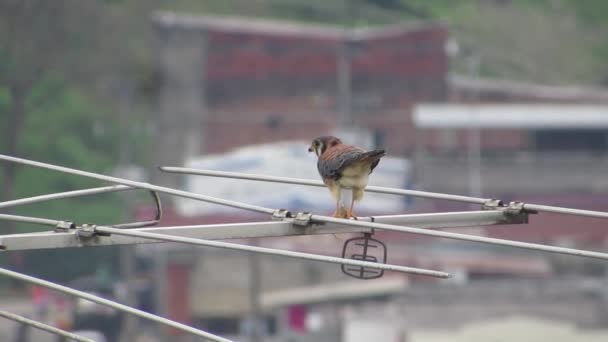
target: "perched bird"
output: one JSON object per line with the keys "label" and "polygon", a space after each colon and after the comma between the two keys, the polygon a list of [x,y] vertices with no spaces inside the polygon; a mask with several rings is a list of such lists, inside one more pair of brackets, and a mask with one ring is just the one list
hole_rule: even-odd
{"label": "perched bird", "polygon": [[[366,151],[358,147],[345,144],[338,138],[331,136],[322,136],[313,140],[308,151],[316,154],[318,158],[317,167],[320,175],[336,201],[336,211],[333,217],[348,218],[356,218],[353,213],[354,202],[362,199],[365,187],[367,186],[369,176],[385,154],[385,150],[380,150]],[[350,206],[347,211],[341,204],[342,189],[351,189],[352,193]]]}

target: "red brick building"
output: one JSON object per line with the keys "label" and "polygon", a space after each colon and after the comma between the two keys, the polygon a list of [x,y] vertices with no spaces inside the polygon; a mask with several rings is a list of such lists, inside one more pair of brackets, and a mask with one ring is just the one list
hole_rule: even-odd
{"label": "red brick building", "polygon": [[154,18],[160,39],[161,69],[163,76],[159,130],[164,134],[179,137],[159,148],[161,159],[179,163],[175,151],[184,151],[184,155],[223,152],[238,146],[288,139],[306,139],[331,132],[342,122],[367,129],[378,145],[382,145],[398,155],[413,144],[413,128],[409,113],[414,102],[444,101],[447,97],[446,82],[448,63],[444,47],[448,33],[444,26],[435,24],[358,29],[347,29],[244,18],[195,17],[163,13]]}

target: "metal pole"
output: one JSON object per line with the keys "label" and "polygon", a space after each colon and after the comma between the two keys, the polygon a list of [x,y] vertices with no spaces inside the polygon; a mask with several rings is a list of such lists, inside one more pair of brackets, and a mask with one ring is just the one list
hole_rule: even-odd
{"label": "metal pole", "polygon": [[[134,288],[135,286],[135,264],[136,260],[135,245],[122,245],[119,250],[119,257],[120,265],[119,269],[122,275],[124,286],[125,284],[125,297],[121,300],[129,306],[136,307],[138,303],[136,293]],[[131,315],[126,315],[123,318],[123,325],[121,335],[121,341],[127,342],[135,340],[138,322],[137,318]]]}
{"label": "metal pole", "polygon": [[599,218],[608,218],[608,213],[596,211],[579,209],[568,208],[552,206],[533,204],[529,204],[527,203],[522,206],[526,210],[552,213],[572,215],[579,216],[583,216]]}
{"label": "metal pole", "polygon": [[21,205],[29,204],[58,199],[64,199],[81,196],[97,194],[115,192],[128,190],[133,188],[132,187],[121,185],[115,185],[113,186],[109,186],[86,189],[66,192],[56,193],[31,197],[8,201],[0,202],[0,208],[4,208],[16,206]]}
{"label": "metal pole", "polygon": [[[327,187],[322,181],[284,177],[280,177],[263,175],[258,175],[242,173],[207,170],[188,168],[162,166],[161,170],[167,172],[195,175],[199,175],[228,178],[261,181],[322,187]],[[367,186],[365,189],[366,192],[380,193],[407,196],[423,197],[424,198],[450,200],[482,205],[491,199],[478,198],[467,196],[455,195],[422,191],[375,186]]]}
{"label": "metal pole", "polygon": [[30,217],[14,215],[4,214],[0,214],[0,220],[15,222],[29,223],[36,224],[52,226],[56,226],[64,221],[50,219]]}
{"label": "metal pole", "polygon": [[156,322],[206,339],[211,341],[226,342],[232,342],[231,340],[217,336],[195,328],[161,317],[149,313],[97,296],[61,285],[51,282],[30,276],[6,269],[0,267],[0,275],[2,275],[45,287],[106,306]]}
{"label": "metal pole", "polygon": [[450,274],[443,272],[424,269],[385,264],[327,256],[290,251],[261,247],[198,239],[137,231],[133,230],[124,230],[113,228],[100,226],[95,228],[96,232],[146,238],[164,241],[184,243],[188,244],[229,249],[273,255],[283,256],[329,263],[368,267],[378,269],[442,278],[449,278]]}
{"label": "metal pole", "polygon": [[[471,114],[474,124],[469,128],[467,138],[467,157],[469,169],[468,172],[469,195],[473,197],[477,197],[481,196],[482,190],[482,174],[481,170],[482,166],[481,145],[481,133],[480,128],[477,122],[477,113],[475,109],[476,102],[478,102],[478,94],[474,89],[471,99],[473,103],[471,107]],[[480,57],[476,55],[470,55],[468,61],[469,73],[473,79],[477,80],[480,66]]]}
{"label": "metal pole", "polygon": [[0,310],[0,316],[13,321],[33,327],[68,339],[81,342],[95,342],[94,340],[75,334],[54,327],[31,319],[15,314],[2,310]]}
{"label": "metal pole", "polygon": [[[312,235],[320,234],[361,233],[373,231],[369,228],[351,227],[342,224],[314,223],[304,226],[295,225],[287,219],[280,221],[176,226],[169,226],[137,229],[138,231],[211,240],[240,239],[267,237]],[[484,211],[456,212],[359,217],[359,221],[381,223],[421,228],[453,228],[489,225],[522,224],[526,222],[527,214],[518,215],[499,210],[486,210]],[[59,248],[68,248],[88,246],[114,246],[128,244],[140,244],[157,243],[161,241],[114,235],[102,238],[88,239],[80,239],[75,228],[64,232],[49,231],[34,233],[0,235],[0,250],[8,251]],[[153,253],[155,257],[164,253]],[[166,278],[162,275],[159,279]]]}
{"label": "metal pole", "polygon": [[337,61],[337,87],[338,93],[337,95],[339,111],[340,111],[339,126],[340,128],[345,129],[353,125],[352,110],[352,82],[351,59],[351,55],[349,37],[345,36],[343,41],[339,42]]}
{"label": "metal pole", "polygon": [[[154,266],[154,274],[153,276],[155,284],[155,308],[159,314],[165,316],[169,315],[168,302],[169,293],[168,284],[168,272],[169,260],[168,251],[161,245],[156,245],[154,248],[153,258]],[[167,331],[164,329],[158,329],[158,333],[161,340],[167,340]]]}
{"label": "metal pole", "polygon": [[481,132],[478,126],[469,128],[468,132],[467,157],[469,168],[468,172],[469,184],[469,195],[472,197],[477,197],[481,196],[482,190],[482,181],[481,179],[482,175],[481,168],[482,164],[481,151]]}
{"label": "metal pole", "polygon": [[[608,259],[608,254],[546,245],[516,241],[492,238],[440,231],[435,231],[426,229],[373,222],[368,222],[356,220],[352,220],[330,217],[319,215],[312,215],[311,218],[312,223],[319,222],[331,223],[359,227],[394,231],[460,240],[512,247],[563,254],[602,259]],[[110,229],[114,231],[124,232],[116,235],[127,235],[135,233],[135,229],[127,231],[115,228],[99,227],[99,231]],[[62,221],[45,220],[54,225]],[[219,242],[206,241],[207,245],[219,244]],[[153,234],[155,236],[165,237],[168,235],[160,234]],[[45,219],[27,218],[29,220],[43,220]],[[136,234],[152,234],[138,231]],[[399,217],[396,217],[394,222],[399,222]],[[235,245],[240,247],[234,249],[241,249],[245,246]],[[180,236],[175,238],[183,239]],[[390,223],[390,218],[386,218]],[[134,237],[139,235],[130,235]],[[170,242],[175,240],[166,240]],[[282,253],[287,251],[281,251]]]}
{"label": "metal pole", "polygon": [[[261,279],[262,281],[262,271],[261,256],[257,253],[249,253],[248,257],[249,267],[249,278],[248,276],[249,284],[249,305],[250,303],[249,314],[250,325],[249,338],[249,342],[258,342],[262,340],[262,328],[263,320],[261,309],[260,298],[262,286]],[[249,243],[253,245],[257,242],[253,240]]]}
{"label": "metal pole", "polygon": [[145,189],[178,196],[236,208],[266,214],[272,214],[275,210],[264,207],[236,202],[193,193],[155,185],[147,183],[128,180],[75,169],[19,158],[4,155],[0,154],[0,160],[3,160],[25,165],[62,172],[75,175],[91,178],[118,184],[127,185],[133,187]]}
{"label": "metal pole", "polygon": [[[176,173],[238,179],[281,183],[322,187],[326,187],[321,181],[284,177],[280,177],[242,173],[217,171],[177,167],[161,167],[161,171]],[[491,199],[430,192],[411,190],[374,186],[367,186],[365,190],[367,192],[380,193],[398,195],[420,197],[434,199],[449,200],[470,203],[483,204]],[[606,212],[541,205],[524,203],[522,207],[526,210],[570,215],[585,216],[599,218],[608,218],[608,213]]]}
{"label": "metal pole", "polygon": [[[184,226],[172,226],[138,229],[138,231],[211,240],[242,239],[261,237],[295,236],[323,234],[358,233],[368,232],[372,229],[355,228],[342,225],[326,224],[318,224],[305,227],[296,225],[288,221],[262,222]],[[113,246],[131,244],[147,244],[158,243],[162,241],[116,235],[87,239],[81,238],[77,233],[76,228],[61,232],[51,231],[18,234],[0,235],[0,251],[9,251],[43,249],[103,246]],[[421,223],[424,227],[435,224],[430,221]],[[158,253],[154,253],[155,257],[163,254],[161,249]]]}
{"label": "metal pole", "polygon": [[391,225],[387,224],[357,221],[317,215],[312,215],[311,219],[314,221],[334,223],[341,223],[346,225],[379,229],[417,234],[429,236],[440,237],[458,240],[475,242],[533,250],[570,255],[608,260],[608,254],[604,253],[588,251],[531,243],[478,236],[441,231],[431,230],[409,227]]}
{"label": "metal pole", "polygon": [[[129,139],[132,136],[130,131],[129,114],[132,110],[132,99],[133,85],[130,79],[123,79],[118,85],[118,96],[119,109],[118,111],[120,131],[121,131],[120,140],[119,162],[121,167],[126,170],[127,166],[131,163],[132,149]],[[136,294],[134,290],[135,284],[135,259],[136,257],[134,245],[124,245],[119,248],[119,271],[121,275],[124,286],[124,295],[123,302],[128,305],[134,307],[138,304]],[[135,340],[138,320],[133,315],[124,315],[122,327],[119,337],[120,341],[127,342]],[[133,213],[134,197],[134,193],[128,192],[122,197],[123,203],[122,208],[125,222],[130,222]]]}

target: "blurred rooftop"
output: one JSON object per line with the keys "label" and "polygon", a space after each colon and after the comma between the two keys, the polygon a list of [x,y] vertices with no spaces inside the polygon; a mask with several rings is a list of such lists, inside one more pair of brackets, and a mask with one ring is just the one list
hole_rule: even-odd
{"label": "blurred rooftop", "polygon": [[164,27],[191,29],[214,29],[229,32],[239,32],[267,34],[281,36],[296,36],[333,39],[344,39],[359,40],[383,38],[390,37],[408,32],[414,32],[428,29],[430,27],[436,27],[439,23],[417,22],[403,23],[381,26],[346,28],[335,25],[329,25],[305,23],[272,19],[264,19],[252,17],[223,16],[207,15],[193,15],[164,11],[155,13],[153,17],[154,22]]}

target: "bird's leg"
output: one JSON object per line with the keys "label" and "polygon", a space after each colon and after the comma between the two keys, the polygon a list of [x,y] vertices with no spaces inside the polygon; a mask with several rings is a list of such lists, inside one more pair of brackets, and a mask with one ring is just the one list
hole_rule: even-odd
{"label": "bird's leg", "polygon": [[333,215],[333,217],[340,218],[347,218],[346,211],[344,207],[341,204],[340,200],[339,199],[336,203],[336,210]]}
{"label": "bird's leg", "polygon": [[340,187],[335,187],[332,191],[336,200],[336,210],[333,215],[334,217],[339,218],[347,218],[346,214],[346,210],[343,204],[342,203],[342,188]]}
{"label": "bird's leg", "polygon": [[336,203],[336,211],[334,213],[334,217],[343,217],[340,215],[342,210],[342,206],[340,204],[340,200],[337,200]]}
{"label": "bird's leg", "polygon": [[352,199],[351,198],[351,203],[349,208],[346,213],[346,218],[352,218],[356,220],[358,219],[353,213],[353,209],[355,200],[354,195]]}

